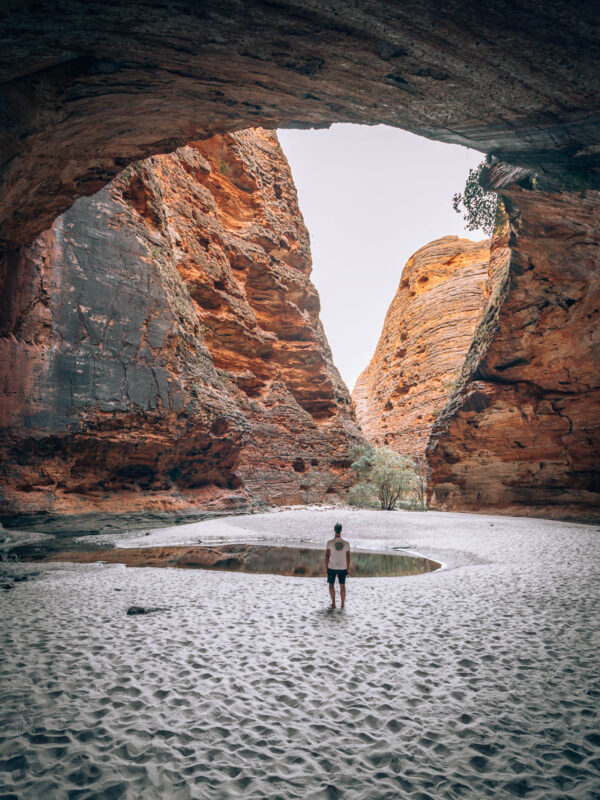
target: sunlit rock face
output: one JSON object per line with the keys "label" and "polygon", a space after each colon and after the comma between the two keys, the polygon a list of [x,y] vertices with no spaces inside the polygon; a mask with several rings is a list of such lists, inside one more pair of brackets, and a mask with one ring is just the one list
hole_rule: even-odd
{"label": "sunlit rock face", "polygon": [[600,114],[600,20],[595,3],[566,0],[532,0],[519,4],[511,0],[404,0],[395,4],[378,0],[315,0],[309,3],[295,0],[205,0],[201,3],[137,0],[93,4],[88,1],[23,0],[4,4],[0,54],[0,250],[30,243],[80,196],[94,194],[129,163],[222,132],[254,127],[317,126],[339,121],[394,125],[440,141],[457,142],[534,169],[547,177],[586,173],[598,188],[600,160],[598,129]]}
{"label": "sunlit rock face", "polygon": [[488,180],[503,196],[510,216],[510,259],[497,275],[495,289],[475,337],[454,397],[436,422],[426,453],[431,466],[430,498],[436,507],[471,509],[498,509],[508,512],[591,519],[600,517],[600,335],[600,260],[598,252],[598,220],[600,212],[599,192],[541,192],[527,174],[500,166],[492,170]]}
{"label": "sunlit rock face", "polygon": [[274,133],[258,130],[219,136],[133,165],[92,198],[79,200],[31,245],[3,259],[0,281],[5,302],[0,309],[0,512],[83,512],[101,509],[122,510],[238,507],[264,501],[272,504],[312,502],[336,495],[347,479],[348,449],[358,435],[349,394],[332,362],[319,317],[319,297],[310,281],[311,261],[309,242],[287,163]]}
{"label": "sunlit rock face", "polygon": [[434,421],[450,398],[454,384],[459,375],[489,294],[488,265],[490,254],[490,240],[475,242],[453,236],[446,236],[423,247],[410,258],[403,270],[398,290],[388,310],[379,342],[370,364],[359,377],[352,395],[359,421],[366,436],[377,445],[386,445],[401,453],[413,457],[423,457]]}

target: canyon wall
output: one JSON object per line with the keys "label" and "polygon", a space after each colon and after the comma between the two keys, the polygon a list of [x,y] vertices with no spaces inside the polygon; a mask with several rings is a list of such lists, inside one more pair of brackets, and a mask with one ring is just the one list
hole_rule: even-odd
{"label": "canyon wall", "polygon": [[404,267],[397,292],[387,312],[381,336],[371,362],[359,377],[352,395],[359,422],[366,436],[377,445],[386,445],[399,452],[414,458],[424,457],[430,433],[435,420],[450,398],[454,384],[459,375],[490,292],[488,277],[490,241],[474,242],[454,236],[446,236],[424,246],[413,255]]}
{"label": "canyon wall", "polygon": [[353,393],[358,418],[368,439],[414,457],[424,457],[429,467],[428,493],[431,507],[452,510],[489,511],[594,521],[600,517],[600,287],[598,244],[599,192],[590,191],[542,191],[532,172],[498,163],[488,168],[484,180],[503,198],[509,221],[493,238],[490,246],[446,237],[419,250],[406,266],[373,359],[359,379]]}
{"label": "canyon wall", "polygon": [[302,220],[290,171],[275,134],[260,129],[218,136],[133,165],[92,198],[79,200],[30,246],[11,253],[0,262],[0,289],[5,300],[0,309],[0,511],[6,521],[17,513],[64,513],[117,510],[249,507],[253,505],[312,502],[336,495],[347,479],[348,449],[359,435],[349,395],[335,368],[319,318],[319,298],[310,281],[311,259],[308,234]]}
{"label": "canyon wall", "polygon": [[510,259],[496,277],[495,287],[475,336],[453,397],[436,421],[426,452],[431,468],[430,492],[433,506],[451,509],[498,509],[507,512],[594,520],[600,517],[600,263],[598,248],[598,221],[600,213],[600,193],[593,191],[540,192],[534,177],[524,171],[501,165],[490,168],[487,181],[503,197],[510,219]]}

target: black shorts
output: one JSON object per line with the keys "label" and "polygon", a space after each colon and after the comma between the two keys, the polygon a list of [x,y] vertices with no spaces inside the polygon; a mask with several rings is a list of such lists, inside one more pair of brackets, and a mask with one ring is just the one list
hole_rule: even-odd
{"label": "black shorts", "polygon": [[344,586],[346,578],[348,572],[347,569],[333,569],[327,568],[327,582],[334,585],[336,576],[338,577],[339,584]]}

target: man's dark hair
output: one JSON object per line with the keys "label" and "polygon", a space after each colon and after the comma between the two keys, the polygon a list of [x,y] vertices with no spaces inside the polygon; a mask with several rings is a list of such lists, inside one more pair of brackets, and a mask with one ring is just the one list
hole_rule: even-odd
{"label": "man's dark hair", "polygon": [[342,529],[342,526],[340,522],[336,523],[334,527],[334,531],[336,534],[341,533]]}

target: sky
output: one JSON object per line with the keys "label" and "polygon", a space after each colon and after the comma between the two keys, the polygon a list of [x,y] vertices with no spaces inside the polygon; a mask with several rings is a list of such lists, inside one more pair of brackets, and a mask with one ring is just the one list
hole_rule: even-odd
{"label": "sky", "polygon": [[334,361],[351,391],[359,374],[369,363],[380,336],[386,312],[396,292],[404,265],[411,255],[422,246],[445,235],[456,235],[476,240],[487,238],[482,231],[465,231],[462,217],[452,209],[452,195],[463,190],[469,169],[475,167],[484,157],[481,153],[463,147],[435,142],[391,127],[338,124],[327,130],[278,130],[279,139],[289,162],[298,192],[300,208],[311,237],[313,264],[312,279],[321,297],[321,318],[332,350]]}

